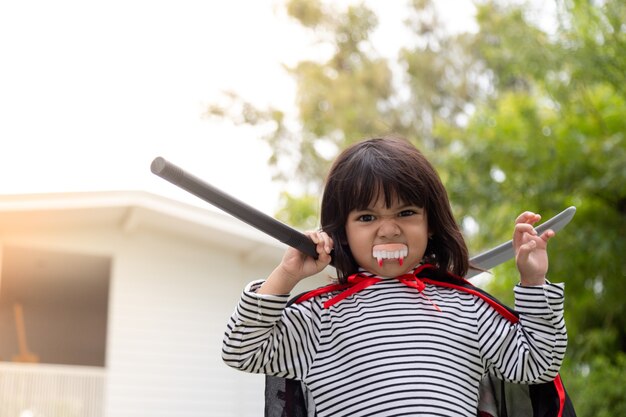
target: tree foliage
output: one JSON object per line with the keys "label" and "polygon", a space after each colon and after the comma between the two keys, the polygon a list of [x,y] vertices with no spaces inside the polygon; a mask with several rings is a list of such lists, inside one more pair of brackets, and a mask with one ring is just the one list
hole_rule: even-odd
{"label": "tree foliage", "polygon": [[[319,0],[288,0],[287,11],[333,51],[325,60],[301,62],[288,70],[297,82],[298,128],[290,128],[281,110],[248,108],[243,123],[271,123],[273,128],[266,139],[276,151],[273,163],[278,168],[282,158],[297,161],[297,177],[305,187],[303,195],[285,195],[281,218],[293,225],[311,227],[316,216],[319,188],[333,155],[352,141],[392,132],[409,137],[434,161],[449,191],[455,213],[462,225],[478,225],[465,231],[473,253],[510,238],[512,221],[523,208],[542,213],[546,218],[573,204],[578,208],[573,223],[550,242],[550,268],[555,280],[567,282],[566,317],[570,337],[567,358],[562,373],[580,416],[626,416],[626,387],[622,384],[626,369],[626,248],[626,23],[626,4],[620,0],[562,0],[557,3],[557,31],[549,32],[537,25],[528,14],[529,5],[485,0],[476,4],[476,33],[451,33],[445,29],[432,0],[414,0],[408,4],[406,24],[412,35],[393,62],[377,53],[370,40],[378,18],[362,4],[340,9]],[[491,290],[506,301],[517,278],[513,262],[494,269]],[[215,107],[214,114],[229,114]]]}

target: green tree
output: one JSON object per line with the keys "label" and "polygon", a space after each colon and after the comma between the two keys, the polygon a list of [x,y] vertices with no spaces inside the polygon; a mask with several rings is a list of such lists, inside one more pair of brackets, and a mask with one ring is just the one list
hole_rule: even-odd
{"label": "green tree", "polygon": [[[362,4],[339,10],[319,0],[291,0],[286,3],[288,12],[334,51],[326,60],[301,62],[288,70],[297,82],[298,127],[293,129],[279,109],[257,109],[235,95],[240,122],[252,124],[266,123],[272,127],[266,138],[276,152],[272,164],[279,168],[281,159],[294,160],[304,192],[300,195],[285,194],[280,219],[297,226],[314,228],[320,186],[333,155],[354,140],[390,132],[402,134],[417,144],[438,167],[449,192],[457,218],[463,224],[479,225],[466,231],[472,253],[510,238],[513,218],[524,208],[550,216],[572,204],[578,208],[572,224],[550,243],[551,269],[557,280],[567,282],[566,317],[570,337],[567,359],[562,372],[580,417],[626,415],[626,387],[621,383],[626,372],[626,306],[621,297],[626,291],[626,65],[626,4],[622,1],[565,0],[558,2],[558,31],[547,33],[529,18],[524,5],[488,0],[477,3],[477,33],[452,34],[444,30],[432,0],[412,0],[407,7],[407,24],[413,36],[399,52],[395,66],[375,51],[369,38],[377,26],[376,16]],[[517,280],[513,262],[494,269],[490,290],[510,302],[510,288]],[[211,108],[213,115],[229,115],[228,108]],[[391,71],[400,66],[402,74]]]}
{"label": "green tree", "polygon": [[[626,73],[626,32],[622,22],[626,8],[621,2],[605,2],[600,7],[581,1],[565,2],[560,13],[562,25],[555,35],[549,36],[525,20],[521,9],[498,9],[494,4],[484,3],[476,16],[481,29],[476,37],[475,54],[489,70],[494,93],[478,106],[469,123],[461,128],[442,124],[437,134],[455,142],[455,150],[444,162],[451,199],[462,208],[462,215],[476,219],[479,225],[492,225],[475,235],[472,244],[483,247],[509,233],[511,214],[522,207],[550,215],[569,205],[577,205],[578,211],[572,225],[551,243],[551,269],[567,283],[566,314],[570,338],[567,361],[563,370],[581,416],[622,415],[626,406],[626,392],[617,375],[625,375],[626,329],[626,309],[620,295],[626,290],[626,215],[626,121],[623,116],[626,106],[623,78]],[[513,264],[495,269],[494,291],[506,298],[516,275]]]}
{"label": "green tree", "polygon": [[[480,92],[475,83],[463,80],[478,71],[469,71],[468,57],[463,48],[439,29],[439,19],[431,0],[415,0],[409,9],[408,23],[414,35],[414,43],[401,51],[400,65],[407,68],[407,74],[394,75],[391,63],[375,50],[370,37],[378,23],[376,16],[364,5],[352,5],[343,10],[320,0],[288,0],[285,5],[289,14],[316,35],[318,42],[333,51],[328,58],[320,61],[306,60],[286,69],[297,82],[296,102],[299,126],[293,129],[286,117],[286,112],[275,108],[257,108],[235,93],[227,93],[227,104],[211,106],[207,112],[214,117],[227,117],[237,123],[270,126],[270,132],[264,138],[274,151],[269,164],[277,169],[275,177],[277,181],[293,181],[297,179],[304,191],[298,196],[283,195],[283,207],[278,214],[279,219],[305,229],[318,227],[310,221],[316,217],[306,216],[306,223],[297,213],[302,207],[299,197],[311,202],[318,203],[319,190],[334,155],[349,144],[365,137],[390,133],[401,134],[434,149],[439,145],[430,133],[434,124],[441,114],[451,120],[467,110],[467,103]],[[411,86],[400,93],[394,84],[407,82]],[[429,73],[427,80],[413,75]],[[317,214],[317,204],[313,210]]]}

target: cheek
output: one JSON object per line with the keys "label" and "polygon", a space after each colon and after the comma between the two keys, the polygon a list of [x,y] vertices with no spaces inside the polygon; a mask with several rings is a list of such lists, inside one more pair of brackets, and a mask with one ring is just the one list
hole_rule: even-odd
{"label": "cheek", "polygon": [[427,228],[423,227],[417,227],[413,232],[413,237],[412,242],[415,248],[419,249],[421,251],[426,251],[428,246],[430,242],[428,238],[428,233]]}
{"label": "cheek", "polygon": [[364,240],[362,239],[357,238],[353,236],[349,236],[348,239],[348,245],[353,253],[357,253],[362,251],[362,247],[364,246]]}
{"label": "cheek", "polygon": [[356,260],[361,262],[365,259],[369,259],[371,256],[371,246],[369,242],[363,235],[351,233],[347,237],[349,249]]}
{"label": "cheek", "polygon": [[356,225],[351,223],[347,223],[345,229],[346,239],[348,244],[351,246],[358,243],[362,238],[363,234],[363,230]]}

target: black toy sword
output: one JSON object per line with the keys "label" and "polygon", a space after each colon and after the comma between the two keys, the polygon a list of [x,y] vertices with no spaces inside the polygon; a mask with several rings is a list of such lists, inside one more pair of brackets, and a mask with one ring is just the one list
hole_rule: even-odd
{"label": "black toy sword", "polygon": [[[267,215],[196,177],[161,157],[156,157],[151,164],[151,171],[156,175],[183,189],[278,240],[310,256],[317,258],[317,254],[314,244],[306,235]],[[490,269],[514,257],[514,252],[511,240],[471,258],[469,263],[477,269],[471,268],[466,275],[466,278],[470,278],[485,270]],[[540,225],[535,230],[540,234],[549,229],[558,231],[567,225],[574,216],[576,208],[571,206]]]}

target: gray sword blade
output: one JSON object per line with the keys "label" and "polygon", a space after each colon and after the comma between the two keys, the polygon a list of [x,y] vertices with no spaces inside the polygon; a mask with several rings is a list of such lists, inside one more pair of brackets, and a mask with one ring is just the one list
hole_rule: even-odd
{"label": "gray sword blade", "polygon": [[[488,270],[509,260],[514,257],[514,252],[512,240],[509,241],[484,252],[471,258],[469,263],[484,270]],[[571,206],[564,210],[535,228],[536,232],[540,234],[549,229],[551,229],[556,232],[565,227],[572,219],[576,211],[576,207]],[[468,279],[484,271],[472,268],[471,267],[465,277]]]}

